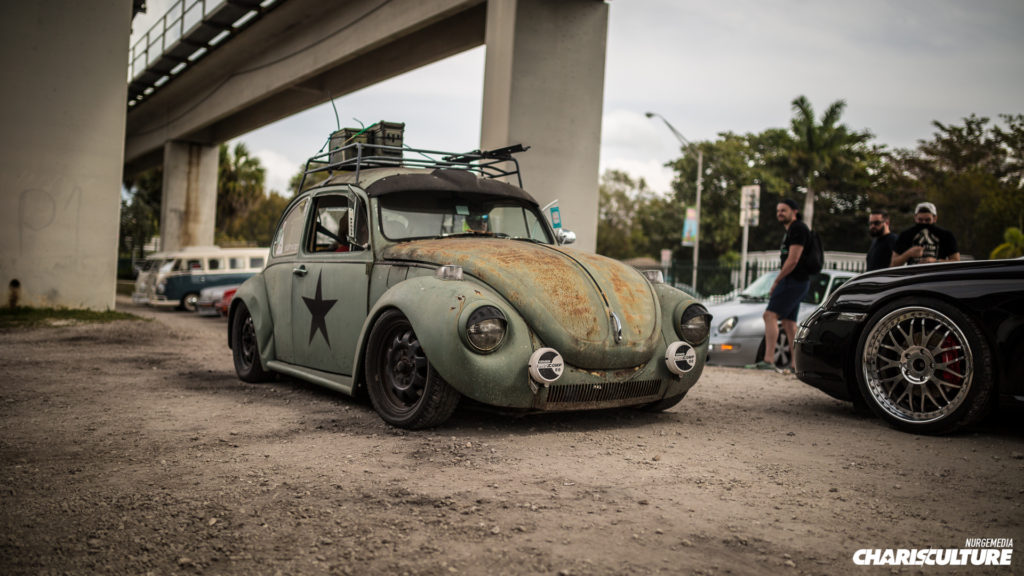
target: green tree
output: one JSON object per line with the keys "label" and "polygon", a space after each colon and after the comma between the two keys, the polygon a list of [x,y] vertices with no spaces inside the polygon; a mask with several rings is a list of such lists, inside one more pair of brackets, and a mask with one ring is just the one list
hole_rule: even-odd
{"label": "green tree", "polygon": [[244,224],[251,211],[266,197],[264,193],[265,171],[258,158],[250,156],[250,152],[244,143],[240,142],[235,145],[233,152],[226,144],[221,144],[219,154],[219,166],[217,200],[216,229],[218,238],[227,242],[239,239],[248,240],[243,232]]}
{"label": "green tree", "polygon": [[863,145],[873,137],[870,132],[855,132],[839,122],[846,105],[844,100],[839,100],[831,104],[821,116],[820,122],[816,121],[812,105],[805,96],[799,96],[791,103],[794,114],[791,122],[792,139],[787,148],[781,150],[790,175],[797,187],[803,187],[806,193],[803,212],[804,222],[811,227],[813,223],[816,197],[818,193],[833,191],[835,187],[845,176],[858,171],[863,165],[866,150]]}
{"label": "green tree", "polygon": [[961,254],[988,254],[1003,240],[1001,232],[1012,226],[1024,229],[1024,162],[1024,130],[1021,116],[1002,116],[1006,127],[992,126],[988,118],[971,115],[963,119],[962,125],[933,122],[937,130],[929,141],[921,141],[917,149],[895,153],[891,168],[898,193],[897,205],[902,213],[894,221],[897,229],[911,224],[914,204],[927,199],[938,206],[940,225],[949,229],[956,235]]}
{"label": "green tree", "polygon": [[1004,234],[1004,243],[997,246],[990,254],[990,259],[1003,259],[1016,258],[1024,256],[1024,233],[1020,228],[1014,227],[1009,227]]}
{"label": "green tree", "polygon": [[158,167],[128,176],[123,183],[126,193],[122,198],[120,220],[119,249],[122,254],[137,257],[142,257],[142,247],[150,241],[159,231],[162,190],[162,168]]}
{"label": "green tree", "polygon": [[646,243],[644,227],[638,224],[638,206],[644,202],[648,191],[644,179],[634,180],[627,174],[621,171],[609,170],[602,175],[599,191],[597,243],[596,252],[612,258],[623,259],[644,255],[641,251]]}

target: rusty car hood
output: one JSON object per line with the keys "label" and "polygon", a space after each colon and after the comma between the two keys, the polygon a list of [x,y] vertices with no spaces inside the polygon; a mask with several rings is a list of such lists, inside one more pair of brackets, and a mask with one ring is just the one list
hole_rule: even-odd
{"label": "rusty car hood", "polygon": [[[394,245],[385,249],[382,255],[386,260],[418,262],[436,265],[460,265],[464,271],[497,291],[513,305],[545,345],[556,348],[571,365],[592,370],[621,369],[638,366],[648,362],[659,341],[661,316],[657,298],[649,282],[635,269],[610,258],[557,247],[507,239],[462,237],[413,241]],[[621,323],[622,339],[616,342],[610,313],[614,313]]]}

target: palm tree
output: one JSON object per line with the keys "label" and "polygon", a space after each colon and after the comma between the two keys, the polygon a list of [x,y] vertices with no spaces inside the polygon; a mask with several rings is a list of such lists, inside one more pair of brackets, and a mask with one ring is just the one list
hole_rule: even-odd
{"label": "palm tree", "polygon": [[1016,258],[1024,256],[1024,233],[1020,228],[1014,227],[1010,227],[1005,231],[1004,236],[1005,242],[996,247],[990,254],[990,259],[1003,259]]}
{"label": "palm tree", "polygon": [[797,179],[806,189],[806,194],[803,215],[805,223],[811,228],[814,212],[814,199],[822,185],[827,185],[831,172],[840,167],[857,161],[861,155],[854,148],[868,141],[872,135],[868,132],[854,132],[839,122],[846,104],[844,100],[838,100],[830,105],[822,115],[820,123],[816,122],[812,105],[806,97],[801,95],[792,102],[794,114],[791,124],[793,146],[790,152],[789,164],[796,173]]}
{"label": "palm tree", "polygon": [[239,141],[232,152],[226,144],[221,144],[219,152],[219,168],[216,225],[217,232],[222,236],[232,237],[238,234],[240,224],[264,197],[265,170],[262,166],[259,158],[252,156],[246,145]]}

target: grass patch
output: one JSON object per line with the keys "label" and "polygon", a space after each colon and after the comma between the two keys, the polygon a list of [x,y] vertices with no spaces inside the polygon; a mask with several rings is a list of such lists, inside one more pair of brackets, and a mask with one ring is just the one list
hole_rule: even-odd
{"label": "grass patch", "polygon": [[98,311],[79,309],[19,307],[6,307],[0,308],[0,329],[45,326],[65,326],[89,323],[107,323],[120,320],[141,320],[142,318],[131,314],[114,311]]}

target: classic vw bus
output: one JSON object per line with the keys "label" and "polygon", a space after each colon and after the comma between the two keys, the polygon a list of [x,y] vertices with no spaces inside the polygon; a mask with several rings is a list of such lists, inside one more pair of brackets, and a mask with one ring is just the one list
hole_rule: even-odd
{"label": "classic vw bus", "polygon": [[153,271],[142,271],[136,283],[136,292],[132,299],[137,302],[143,301],[153,306],[171,306],[190,311],[194,311],[201,290],[208,287],[240,283],[262,270],[267,260],[268,248],[221,248],[216,246],[204,247],[186,247],[183,251],[163,253]]}

